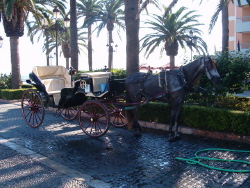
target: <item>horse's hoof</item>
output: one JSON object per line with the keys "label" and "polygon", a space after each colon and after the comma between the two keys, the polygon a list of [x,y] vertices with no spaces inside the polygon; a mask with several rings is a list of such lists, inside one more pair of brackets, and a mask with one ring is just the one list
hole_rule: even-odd
{"label": "horse's hoof", "polygon": [[134,131],[134,136],[139,137],[141,136],[141,132],[140,131],[136,131],[135,133]]}
{"label": "horse's hoof", "polygon": [[181,137],[179,136],[175,136],[177,137],[172,137],[168,138],[168,142],[173,142],[181,139]]}

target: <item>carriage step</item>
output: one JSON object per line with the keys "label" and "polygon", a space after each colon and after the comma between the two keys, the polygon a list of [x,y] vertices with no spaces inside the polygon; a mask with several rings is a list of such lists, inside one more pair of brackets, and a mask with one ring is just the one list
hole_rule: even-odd
{"label": "carriage step", "polygon": [[127,106],[129,107],[124,107],[124,110],[132,110],[136,108],[138,106]]}

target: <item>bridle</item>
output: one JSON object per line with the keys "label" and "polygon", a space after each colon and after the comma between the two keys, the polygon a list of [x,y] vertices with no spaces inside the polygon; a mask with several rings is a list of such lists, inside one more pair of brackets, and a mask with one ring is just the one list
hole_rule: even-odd
{"label": "bridle", "polygon": [[[217,70],[215,69],[209,69],[208,67],[208,63],[211,63],[209,62],[210,61],[212,61],[209,57],[209,60],[209,61],[206,61],[205,59],[207,58],[203,58],[203,64],[205,71],[206,74],[209,79],[212,80],[214,77],[214,75],[209,71],[213,70],[217,72]],[[212,65],[213,67],[216,65]]]}

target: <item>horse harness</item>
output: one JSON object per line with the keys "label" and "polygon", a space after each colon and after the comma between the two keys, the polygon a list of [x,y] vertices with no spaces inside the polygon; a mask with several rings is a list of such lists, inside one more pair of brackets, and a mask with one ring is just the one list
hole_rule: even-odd
{"label": "horse harness", "polygon": [[[186,80],[183,70],[183,66],[181,66],[177,71],[177,69],[173,71],[174,70],[168,70],[170,71],[164,70],[163,70],[158,74],[159,86],[159,87],[163,89],[164,92],[157,96],[152,98],[158,98],[163,96],[167,94],[176,92],[182,89],[183,88],[187,90],[188,91],[193,91],[194,88],[189,86]],[[177,87],[173,88],[170,89],[169,85],[168,87],[168,82],[167,75],[169,74],[175,74],[179,76],[181,83],[181,85]],[[144,83],[146,79],[152,72],[147,72],[143,77],[140,83],[141,86],[139,92],[134,95],[135,97],[139,94],[143,95],[146,99],[150,99],[149,95],[144,91]],[[208,69],[205,59],[206,58],[202,58],[205,71],[208,72],[209,77],[211,77],[210,79],[213,77]]]}
{"label": "horse harness", "polygon": [[[183,72],[183,68],[182,65],[178,71],[178,72],[163,70],[158,74],[159,86],[160,87],[162,88],[164,92],[159,95],[158,95],[152,98],[159,98],[166,95],[167,94],[175,92],[183,88],[188,88],[187,85],[185,77]],[[180,78],[182,83],[183,84],[175,88],[170,90],[167,83],[167,74],[177,74]],[[143,77],[140,83],[140,90],[133,96],[135,97],[139,94],[143,95],[149,102],[150,96],[145,92],[144,87],[144,83],[147,77],[151,74],[153,73],[149,72],[143,76]]]}
{"label": "horse harness", "polygon": [[[179,70],[176,72],[169,70],[171,71],[163,70],[161,71],[158,76],[159,83],[159,87],[166,89],[169,92],[167,93],[174,92],[175,92],[183,88],[187,88],[187,84],[183,71],[183,66],[181,66]],[[179,86],[175,88],[171,89],[168,87],[168,83],[167,76],[169,74],[175,74],[179,76],[182,84]]]}

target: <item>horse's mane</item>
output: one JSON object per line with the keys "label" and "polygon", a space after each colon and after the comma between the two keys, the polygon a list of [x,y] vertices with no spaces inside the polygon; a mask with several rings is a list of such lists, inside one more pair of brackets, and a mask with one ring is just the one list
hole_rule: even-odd
{"label": "horse's mane", "polygon": [[200,84],[201,74],[200,74],[195,78],[193,83],[194,87],[196,87]]}
{"label": "horse's mane", "polygon": [[[199,74],[198,74],[193,78],[192,82],[190,82],[188,83],[190,88],[195,87],[196,87],[200,84],[201,74],[200,72]],[[200,58],[182,67],[186,67],[186,69],[189,69],[189,67],[193,67],[196,63],[198,60],[199,62],[201,58]],[[216,66],[214,61],[210,58],[210,60],[214,63],[212,64]]]}

